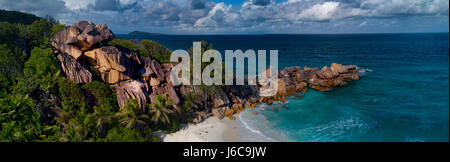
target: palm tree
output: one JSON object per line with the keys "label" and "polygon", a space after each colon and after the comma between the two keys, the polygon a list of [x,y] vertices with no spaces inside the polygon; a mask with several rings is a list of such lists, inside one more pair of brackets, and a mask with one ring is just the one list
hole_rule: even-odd
{"label": "palm tree", "polygon": [[97,120],[96,124],[97,126],[98,132],[100,136],[100,137],[104,137],[106,134],[106,130],[105,125],[108,125],[109,122],[111,122],[113,114],[111,111],[112,108],[107,104],[100,104],[102,105],[94,106],[94,115]]}
{"label": "palm tree", "polygon": [[155,97],[155,102],[150,105],[150,112],[152,115],[151,120],[156,123],[162,122],[164,124],[170,124],[170,121],[167,114],[168,110],[167,107],[171,106],[172,105],[170,101],[166,101],[165,98],[165,96],[161,95],[159,95]]}
{"label": "palm tree", "polygon": [[144,127],[148,123],[144,122],[149,118],[146,114],[142,113],[141,109],[137,100],[135,99],[134,99],[130,101],[123,107],[122,107],[118,113],[116,113],[116,117],[120,118],[119,119],[120,124],[124,125],[128,128],[135,128],[139,129]]}

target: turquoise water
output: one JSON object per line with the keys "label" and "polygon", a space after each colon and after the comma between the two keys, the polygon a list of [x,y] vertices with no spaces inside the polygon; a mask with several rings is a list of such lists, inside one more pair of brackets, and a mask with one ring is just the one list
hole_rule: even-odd
{"label": "turquoise water", "polygon": [[[260,115],[253,115],[250,110],[240,115],[243,122],[251,129],[262,136],[279,141],[449,141],[449,36],[447,32],[440,34],[360,34],[338,35],[246,35],[182,36],[153,36],[144,38],[154,40],[172,49],[186,49],[192,46],[192,41],[206,40],[222,53],[226,49],[279,50],[279,67],[299,66],[320,67],[336,62],[344,64],[355,64],[359,67],[373,69],[371,73],[363,73],[362,80],[351,82],[348,86],[334,89],[330,92],[321,92],[310,90],[304,94],[303,98],[290,97],[286,105],[273,105],[280,110],[274,110],[272,106],[261,105],[267,110],[258,110]],[[144,37],[120,35],[118,37],[143,39]]]}

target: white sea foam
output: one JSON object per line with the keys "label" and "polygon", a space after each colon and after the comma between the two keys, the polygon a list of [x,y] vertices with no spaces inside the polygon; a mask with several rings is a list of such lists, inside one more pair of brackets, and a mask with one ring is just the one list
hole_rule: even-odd
{"label": "white sea foam", "polygon": [[242,115],[238,115],[239,120],[240,120],[245,127],[246,128],[252,132],[256,133],[267,138],[270,138],[266,136],[260,131],[252,128],[247,124],[247,122],[240,116]]}

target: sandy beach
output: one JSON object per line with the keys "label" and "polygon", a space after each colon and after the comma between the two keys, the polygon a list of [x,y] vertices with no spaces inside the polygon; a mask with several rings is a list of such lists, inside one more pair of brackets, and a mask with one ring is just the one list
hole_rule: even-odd
{"label": "sandy beach", "polygon": [[220,120],[214,117],[211,117],[198,124],[193,124],[183,125],[181,129],[175,133],[169,134],[159,133],[160,138],[164,142],[241,142],[241,139],[237,135],[236,131],[238,122],[240,121],[235,120],[230,120],[226,118]]}
{"label": "sandy beach", "polygon": [[[230,120],[227,118],[220,120],[215,117],[210,117],[202,122],[197,124],[182,125],[180,130],[174,133],[168,134],[163,133],[165,132],[155,132],[156,135],[160,137],[162,142],[270,142],[275,140],[267,137],[258,131],[249,129],[249,128],[241,118],[239,113],[239,115],[237,115],[235,120]],[[249,113],[248,111],[243,113]]]}

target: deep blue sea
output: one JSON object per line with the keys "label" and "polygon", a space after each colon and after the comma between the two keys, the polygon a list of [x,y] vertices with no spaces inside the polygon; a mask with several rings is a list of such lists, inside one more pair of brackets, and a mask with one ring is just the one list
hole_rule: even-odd
{"label": "deep blue sea", "polygon": [[[278,141],[445,141],[449,141],[449,33],[427,33],[425,34],[349,34],[317,35],[182,35],[138,36],[117,35],[123,38],[151,39],[173,50],[180,49],[187,49],[192,46],[192,42],[203,40],[213,44],[213,48],[223,53],[225,49],[234,50],[238,49],[245,50],[249,49],[260,50],[279,50],[279,64],[280,68],[295,66],[321,67],[336,62],[343,64],[354,64],[362,68],[373,69],[371,73],[363,73],[361,80],[352,82],[347,86],[328,92],[308,91],[303,98],[290,97],[285,105],[267,106],[267,110],[258,110],[260,115],[253,115],[250,109],[238,116],[253,132],[257,132],[260,136]],[[272,107],[276,107],[280,110],[276,111]]]}

